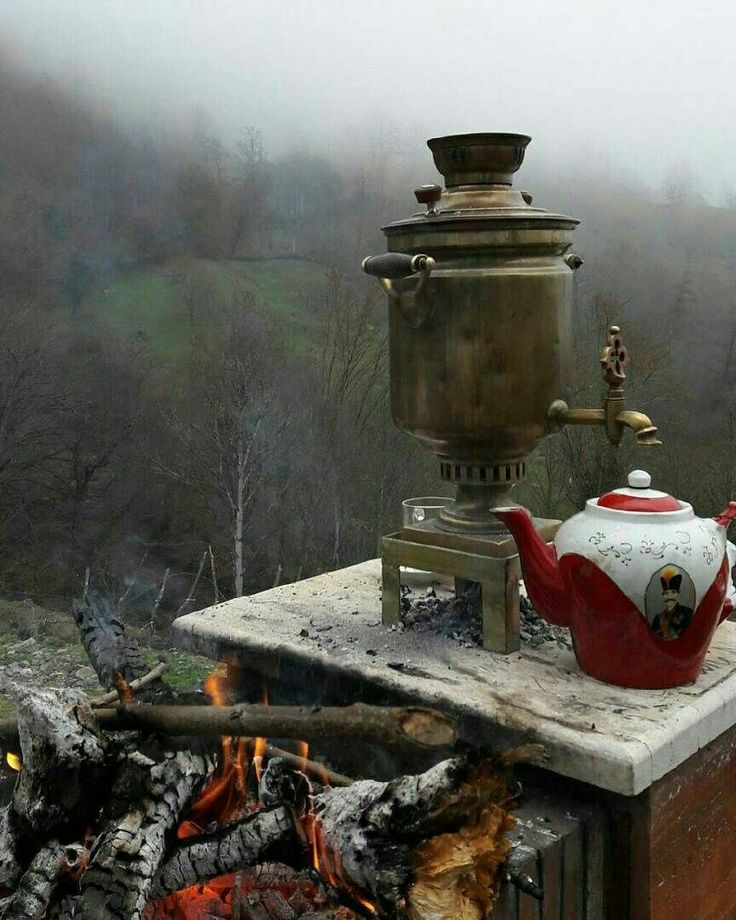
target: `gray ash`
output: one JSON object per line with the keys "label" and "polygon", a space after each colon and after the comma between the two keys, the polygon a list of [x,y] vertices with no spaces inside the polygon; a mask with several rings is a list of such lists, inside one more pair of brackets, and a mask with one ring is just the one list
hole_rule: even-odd
{"label": "gray ash", "polygon": [[[482,645],[482,619],[480,607],[480,587],[475,585],[458,595],[439,597],[433,587],[428,588],[424,595],[414,595],[409,587],[402,585],[401,592],[402,621],[405,628],[421,632],[430,632],[451,638],[469,647]],[[545,643],[552,642],[563,648],[572,648],[570,634],[567,628],[555,626],[541,619],[526,596],[520,597],[520,639],[532,647],[538,647]]]}

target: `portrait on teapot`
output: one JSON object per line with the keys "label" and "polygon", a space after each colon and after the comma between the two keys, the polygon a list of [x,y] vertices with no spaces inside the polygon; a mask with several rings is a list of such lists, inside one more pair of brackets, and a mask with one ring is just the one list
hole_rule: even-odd
{"label": "portrait on teapot", "polygon": [[655,635],[664,640],[673,640],[679,638],[689,625],[694,615],[696,594],[693,582],[687,572],[675,565],[667,565],[658,570],[652,577],[647,588],[645,598],[646,620]]}

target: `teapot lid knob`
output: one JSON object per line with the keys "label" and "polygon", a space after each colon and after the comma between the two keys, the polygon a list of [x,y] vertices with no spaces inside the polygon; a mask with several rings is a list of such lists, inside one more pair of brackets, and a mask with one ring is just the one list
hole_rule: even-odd
{"label": "teapot lid knob", "polygon": [[632,470],[628,476],[628,484],[631,489],[649,489],[651,485],[651,475],[647,472],[643,470]]}

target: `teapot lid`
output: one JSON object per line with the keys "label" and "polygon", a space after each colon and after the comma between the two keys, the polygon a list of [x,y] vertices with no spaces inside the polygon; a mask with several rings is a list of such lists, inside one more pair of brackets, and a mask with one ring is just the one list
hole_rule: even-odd
{"label": "teapot lid", "polygon": [[681,503],[675,498],[667,493],[651,489],[651,477],[648,472],[641,470],[633,470],[628,477],[628,488],[622,488],[609,492],[598,498],[597,505],[622,511],[647,512],[665,512],[680,511],[682,507]]}

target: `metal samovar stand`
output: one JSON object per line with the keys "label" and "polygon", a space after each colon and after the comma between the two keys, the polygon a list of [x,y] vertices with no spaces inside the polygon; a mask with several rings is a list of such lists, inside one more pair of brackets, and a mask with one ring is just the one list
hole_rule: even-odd
{"label": "metal samovar stand", "polygon": [[[520,650],[519,584],[520,572],[519,558],[513,538],[507,533],[476,535],[450,533],[439,528],[435,519],[427,523],[403,527],[402,531],[382,537],[382,621],[385,626],[401,624],[401,567],[409,567],[431,573],[454,577],[456,595],[466,589],[469,583],[479,583],[483,631],[483,648],[494,652],[507,654]],[[561,521],[534,518],[535,529],[546,541],[552,540],[560,525]]]}

